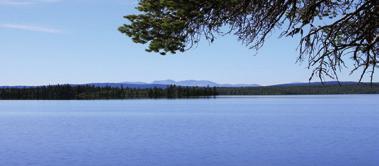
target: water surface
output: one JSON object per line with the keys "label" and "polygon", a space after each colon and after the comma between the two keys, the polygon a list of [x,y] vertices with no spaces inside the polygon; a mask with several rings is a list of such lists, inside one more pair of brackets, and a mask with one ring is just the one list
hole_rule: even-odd
{"label": "water surface", "polygon": [[215,99],[151,100],[113,100],[91,101],[0,101],[0,166],[119,166],[123,165],[138,166],[195,166],[199,165],[210,166],[295,166],[323,166],[327,165],[340,166],[379,166],[379,95],[335,95],[321,96],[269,96],[223,97]]}

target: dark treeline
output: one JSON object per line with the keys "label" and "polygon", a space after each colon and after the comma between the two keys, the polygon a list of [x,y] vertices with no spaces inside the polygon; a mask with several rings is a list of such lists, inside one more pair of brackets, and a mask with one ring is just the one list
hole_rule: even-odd
{"label": "dark treeline", "polygon": [[24,88],[0,88],[0,99],[5,100],[69,100],[92,99],[117,99],[152,98],[183,98],[206,97],[211,97],[217,95],[217,92],[215,88],[207,87],[181,87],[173,85],[166,88],[156,88],[144,89],[124,88],[98,87],[87,85],[80,86],[62,85],[55,85],[53,86],[44,86]]}
{"label": "dark treeline", "polygon": [[127,99],[150,98],[186,98],[207,97],[211,97],[219,95],[294,95],[317,94],[379,94],[379,84],[375,84],[371,85],[367,84],[363,84],[359,85],[346,85],[340,86],[336,85],[320,86],[281,86],[259,87],[246,87],[234,88],[221,87],[217,88],[213,87],[184,87],[172,85],[165,88],[148,88],[144,89],[126,88],[98,87],[90,85],[82,85],[78,86],[64,85],[44,86],[21,88],[0,88],[0,100],[70,100],[93,99]]}
{"label": "dark treeline", "polygon": [[295,95],[318,94],[379,94],[379,84],[372,84],[374,85],[366,84],[362,84],[358,85],[346,85],[338,86],[340,85],[310,86],[278,86],[256,87],[234,88],[217,88],[219,95]]}

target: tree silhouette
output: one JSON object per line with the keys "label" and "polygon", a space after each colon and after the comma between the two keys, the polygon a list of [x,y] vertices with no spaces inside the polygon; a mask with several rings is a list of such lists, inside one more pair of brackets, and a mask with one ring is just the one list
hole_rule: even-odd
{"label": "tree silhouette", "polygon": [[312,72],[311,79],[316,76],[322,81],[327,77],[338,80],[338,73],[342,68],[350,67],[351,73],[361,70],[360,83],[367,73],[372,82],[378,61],[379,47],[379,22],[379,0],[373,0],[254,0],[140,0],[137,9],[142,13],[138,14],[125,16],[130,22],[118,28],[121,32],[132,38],[134,42],[150,45],[146,50],[150,52],[158,52],[164,55],[170,53],[183,52],[199,42],[202,37],[212,42],[215,40],[216,35],[234,34],[245,45],[253,49],[259,49],[264,43],[268,35],[275,30],[280,30],[281,37],[300,36],[298,61],[306,61]]}

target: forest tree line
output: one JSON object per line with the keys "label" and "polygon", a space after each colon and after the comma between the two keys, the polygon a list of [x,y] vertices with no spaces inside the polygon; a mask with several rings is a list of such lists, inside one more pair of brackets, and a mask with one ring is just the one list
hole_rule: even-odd
{"label": "forest tree line", "polygon": [[89,85],[81,85],[77,86],[67,85],[55,85],[53,86],[41,86],[37,87],[17,88],[0,88],[0,99],[7,100],[70,100],[93,99],[120,99],[155,98],[182,98],[205,97],[209,97],[218,95],[216,89],[209,87],[183,87],[172,85],[165,88],[150,88],[146,89],[128,88],[99,87]]}
{"label": "forest tree line", "polygon": [[91,85],[77,85],[79,86],[67,85],[42,86],[36,87],[12,88],[0,88],[0,100],[71,100],[94,99],[130,99],[149,98],[153,99],[158,98],[188,98],[211,97],[219,95],[285,95],[328,94],[379,94],[379,84],[361,84],[359,85],[345,85],[341,86],[337,85],[315,86],[277,86],[255,87],[205,87],[185,87],[172,85],[165,88],[149,88],[141,89],[135,88],[99,87]]}

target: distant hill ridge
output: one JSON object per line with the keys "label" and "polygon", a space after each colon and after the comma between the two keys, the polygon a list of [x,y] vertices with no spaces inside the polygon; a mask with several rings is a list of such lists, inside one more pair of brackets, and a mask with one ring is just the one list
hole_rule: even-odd
{"label": "distant hill ridge", "polygon": [[[77,84],[69,84],[74,86],[83,85],[92,85],[98,87],[103,87],[122,88],[120,87],[127,88],[136,88],[140,89],[147,88],[155,88],[153,87],[160,88],[165,88],[170,85],[185,86],[190,86],[205,87],[209,86],[210,87],[256,87],[260,85],[256,84],[221,84],[214,82],[206,80],[189,80],[177,81],[171,80],[167,79],[169,80],[164,80],[154,81],[150,83],[142,82],[130,82],[110,83],[97,83]],[[36,86],[0,86],[0,88],[23,88],[34,87]]]}
{"label": "distant hill ridge", "polygon": [[[150,83],[142,82],[132,82],[110,83],[98,83],[76,84],[69,84],[74,86],[85,85],[90,85],[98,87],[127,88],[135,88],[139,89],[152,88],[165,88],[169,86],[170,85],[185,86],[210,87],[229,87],[233,88],[244,87],[261,87],[260,85],[256,84],[222,84],[206,80],[188,80],[178,81],[167,79],[169,80],[164,80],[154,81]],[[350,81],[346,82],[329,81],[329,82],[320,83],[322,82],[301,83],[292,83],[280,84],[265,86],[266,87],[282,87],[303,86],[318,86],[325,85],[329,86],[336,85],[358,85],[358,82],[352,82]],[[0,86],[0,88],[23,88],[34,87],[36,86]],[[377,85],[379,84],[379,83],[373,83]],[[368,83],[361,83],[364,84],[370,84]]]}
{"label": "distant hill ridge", "polygon": [[167,80],[161,80],[159,81],[155,81],[151,83],[154,84],[169,85],[186,86],[195,86],[204,87],[208,86],[213,87],[253,87],[260,86],[257,84],[221,84],[214,82],[206,80],[185,80],[181,81]]}

